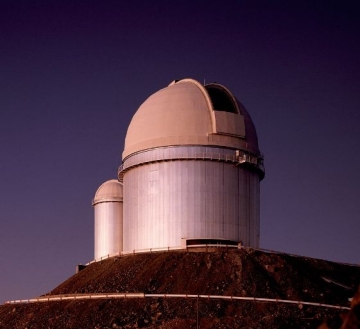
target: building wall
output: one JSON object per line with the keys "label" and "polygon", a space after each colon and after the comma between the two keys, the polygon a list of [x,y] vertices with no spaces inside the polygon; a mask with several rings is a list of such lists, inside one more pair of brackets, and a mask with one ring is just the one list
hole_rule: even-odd
{"label": "building wall", "polygon": [[103,202],[97,204],[94,206],[95,216],[95,242],[94,259],[100,259],[101,257],[105,257],[110,254],[115,254],[121,252],[123,249],[123,236],[122,232],[123,220],[123,202]]}
{"label": "building wall", "polygon": [[[232,161],[225,161],[228,154],[230,159],[235,154],[235,150],[207,147],[183,147],[156,149],[135,155],[144,163],[130,168],[123,174],[124,192],[124,228],[123,245],[124,251],[140,249],[181,246],[181,238],[215,238],[242,241],[245,246],[258,247],[259,243],[259,176],[255,170],[243,167]],[[137,163],[136,159],[130,157],[124,163],[125,168],[128,163]],[[162,160],[158,153],[164,154]]]}

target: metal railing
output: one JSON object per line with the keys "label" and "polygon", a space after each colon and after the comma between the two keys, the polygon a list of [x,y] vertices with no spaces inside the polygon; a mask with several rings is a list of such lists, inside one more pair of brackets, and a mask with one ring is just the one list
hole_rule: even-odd
{"label": "metal railing", "polygon": [[215,161],[230,162],[241,165],[246,163],[254,166],[264,173],[263,159],[262,155],[255,155],[243,150],[237,150],[205,147],[205,150],[201,151],[198,149],[203,147],[189,146],[184,147],[180,146],[175,147],[157,148],[136,153],[126,158],[123,164],[119,166],[118,171],[119,178],[121,178],[126,171],[133,167],[154,162],[182,160],[204,160]]}
{"label": "metal railing", "polygon": [[344,310],[350,310],[350,307],[322,303],[302,301],[279,299],[253,297],[231,296],[195,294],[156,294],[134,293],[96,293],[92,294],[73,294],[59,295],[45,296],[36,298],[8,301],[4,304],[14,304],[35,303],[44,302],[85,300],[108,299],[117,299],[140,298],[187,298],[216,299],[231,301],[267,302],[272,303],[292,304],[299,305],[304,305],[337,309]]}
{"label": "metal railing", "polygon": [[227,249],[228,248],[236,249],[240,248],[236,245],[209,244],[198,244],[196,245],[189,245],[182,247],[181,246],[173,247],[150,248],[146,249],[140,249],[129,251],[125,251],[117,253],[111,254],[107,254],[107,255],[91,261],[85,264],[85,266],[87,266],[93,263],[100,262],[107,259],[115,257],[132,256],[130,255],[149,253],[163,252],[172,251],[186,251],[190,249],[198,248],[202,248],[206,251],[208,249],[219,248],[223,248]]}
{"label": "metal railing", "polygon": [[[273,250],[269,249],[257,248],[252,248],[244,246],[229,245],[209,244],[201,244],[197,245],[190,245],[184,246],[155,248],[141,249],[136,250],[119,252],[120,253],[109,254],[98,259],[95,259],[85,264],[87,266],[93,263],[99,262],[110,258],[117,257],[129,256],[138,254],[149,253],[172,251],[187,251],[193,248],[202,248],[206,251],[207,249],[218,248],[225,248],[227,251],[227,248],[236,249],[245,249],[255,251],[259,251],[267,253],[271,253],[281,255],[285,255],[295,257],[303,258],[318,259],[313,257],[300,255]],[[343,262],[331,261],[337,264],[355,267],[360,267],[360,264],[356,264]]]}

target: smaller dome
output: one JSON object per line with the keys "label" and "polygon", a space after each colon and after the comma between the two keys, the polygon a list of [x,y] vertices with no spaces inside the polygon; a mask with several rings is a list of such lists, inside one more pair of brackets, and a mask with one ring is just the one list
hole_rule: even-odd
{"label": "smaller dome", "polygon": [[92,202],[93,206],[99,203],[106,202],[122,202],[123,200],[123,185],[117,179],[113,179],[105,182],[98,188],[95,194],[95,196]]}

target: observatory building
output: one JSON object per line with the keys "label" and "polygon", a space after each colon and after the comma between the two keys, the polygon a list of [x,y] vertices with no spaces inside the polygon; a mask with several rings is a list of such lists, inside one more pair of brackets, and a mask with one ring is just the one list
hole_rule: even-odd
{"label": "observatory building", "polygon": [[259,150],[257,135],[253,122],[245,108],[226,87],[216,83],[203,85],[192,79],[175,80],[168,86],[151,95],[140,107],[133,117],[127,132],[122,160],[118,173],[118,181],[112,180],[103,184],[96,193],[93,203],[95,210],[95,259],[124,251],[174,247],[179,247],[188,244],[239,244],[255,248],[259,246],[260,222],[259,216],[260,198],[260,182],[264,176],[263,158]]}
{"label": "observatory building", "polygon": [[92,202],[95,214],[94,245],[94,259],[99,259],[107,255],[117,254],[122,251],[123,237],[123,186],[115,178],[102,184],[98,189]]}

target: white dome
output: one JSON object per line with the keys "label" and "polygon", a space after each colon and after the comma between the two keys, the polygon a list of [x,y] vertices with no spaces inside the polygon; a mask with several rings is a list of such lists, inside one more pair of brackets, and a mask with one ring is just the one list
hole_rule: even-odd
{"label": "white dome", "polygon": [[183,79],[172,83],[167,87],[153,94],[141,105],[133,117],[126,135],[123,159],[136,152],[157,147],[180,145],[190,145],[219,146],[245,150],[256,155],[259,153],[257,137],[254,125],[248,113],[238,100],[224,86],[217,84],[208,84],[204,86],[192,79]]}
{"label": "white dome", "polygon": [[123,185],[117,179],[113,179],[105,182],[98,188],[95,194],[95,196],[92,203],[93,206],[98,203],[105,202],[122,202],[123,200]]}

